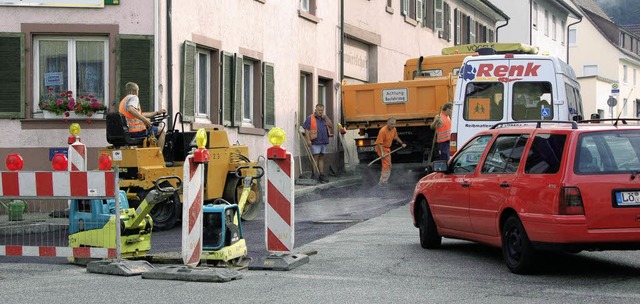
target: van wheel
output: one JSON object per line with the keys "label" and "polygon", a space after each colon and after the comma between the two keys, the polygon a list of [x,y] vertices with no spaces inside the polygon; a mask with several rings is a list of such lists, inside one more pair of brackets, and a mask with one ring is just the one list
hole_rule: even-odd
{"label": "van wheel", "polygon": [[518,274],[524,274],[528,273],[533,269],[535,252],[522,223],[517,216],[512,215],[507,218],[502,227],[502,248],[503,258],[511,272]]}
{"label": "van wheel", "polygon": [[421,198],[418,202],[420,210],[419,228],[420,242],[422,248],[428,249],[432,249],[437,248],[441,246],[442,237],[438,234],[436,225],[430,210],[425,199],[426,198]]}

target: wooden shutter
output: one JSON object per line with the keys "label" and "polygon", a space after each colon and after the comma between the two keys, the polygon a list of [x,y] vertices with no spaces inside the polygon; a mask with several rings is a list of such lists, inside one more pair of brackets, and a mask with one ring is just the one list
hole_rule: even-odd
{"label": "wooden shutter", "polygon": [[25,62],[25,39],[22,33],[0,34],[0,72],[0,118],[25,118],[25,95],[26,91],[25,86],[26,74],[24,62]]}
{"label": "wooden shutter", "polygon": [[264,112],[264,116],[263,125],[264,129],[272,129],[275,125],[275,85],[274,64],[265,62],[263,65],[263,90],[264,98],[263,96],[264,107],[263,105]]}
{"label": "wooden shutter", "polygon": [[116,92],[116,103],[126,94],[125,86],[127,82],[136,82],[139,87],[139,96],[141,108],[143,112],[155,111],[154,100],[154,83],[153,79],[154,71],[154,63],[153,36],[133,35],[118,35],[118,40],[119,44],[117,57],[118,59],[118,71],[116,76],[118,85]]}
{"label": "wooden shutter", "polygon": [[438,31],[443,31],[444,25],[443,1],[444,0],[435,0],[435,30]]}
{"label": "wooden shutter", "polygon": [[242,114],[243,106],[243,59],[242,55],[236,54],[235,57],[234,87],[233,94],[233,103],[232,112],[233,122],[233,126],[239,127],[242,126],[243,116]]}
{"label": "wooden shutter", "polygon": [[224,52],[222,54],[222,65],[221,86],[222,94],[221,92],[222,100],[221,105],[222,121],[223,126],[231,126],[232,115],[233,93],[233,86],[234,58],[232,53]]}
{"label": "wooden shutter", "polygon": [[196,46],[193,42],[185,41],[183,50],[182,77],[182,92],[181,109],[183,121],[190,122],[194,122],[195,112],[195,99],[196,83],[195,79],[196,57]]}

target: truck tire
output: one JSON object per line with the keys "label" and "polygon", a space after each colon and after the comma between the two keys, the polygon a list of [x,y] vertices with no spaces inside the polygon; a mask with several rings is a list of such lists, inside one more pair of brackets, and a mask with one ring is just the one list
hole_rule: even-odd
{"label": "truck tire", "polygon": [[[171,198],[163,202],[157,203],[149,213],[153,220],[153,229],[157,231],[169,230],[173,228],[181,217],[182,207],[178,193],[174,193]],[[145,198],[149,191],[142,190],[137,194],[140,198],[140,203]],[[164,187],[169,187],[168,182],[164,182],[160,185]]]}

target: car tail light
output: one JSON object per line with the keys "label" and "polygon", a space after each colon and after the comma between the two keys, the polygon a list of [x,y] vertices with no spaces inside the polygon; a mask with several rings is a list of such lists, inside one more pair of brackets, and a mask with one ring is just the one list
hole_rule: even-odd
{"label": "car tail light", "polygon": [[356,144],[359,148],[360,147],[364,146],[364,140],[360,139],[358,140],[356,140]]}
{"label": "car tail light", "polygon": [[584,210],[583,203],[579,189],[575,187],[562,187],[561,189],[559,201],[558,212],[559,215],[584,215]]}
{"label": "car tail light", "polygon": [[457,133],[451,133],[450,140],[450,155],[454,155],[457,150]]}

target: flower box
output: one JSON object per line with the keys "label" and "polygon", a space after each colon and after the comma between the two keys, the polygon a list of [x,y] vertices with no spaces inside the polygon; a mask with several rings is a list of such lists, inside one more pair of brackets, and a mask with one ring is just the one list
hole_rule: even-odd
{"label": "flower box", "polygon": [[104,117],[104,113],[95,113],[91,116],[90,117],[86,115],[81,114],[77,114],[74,112],[68,112],[69,114],[68,118],[64,113],[59,115],[53,112],[45,111],[43,111],[44,117],[46,119],[83,119],[81,120],[90,119],[103,119]]}

